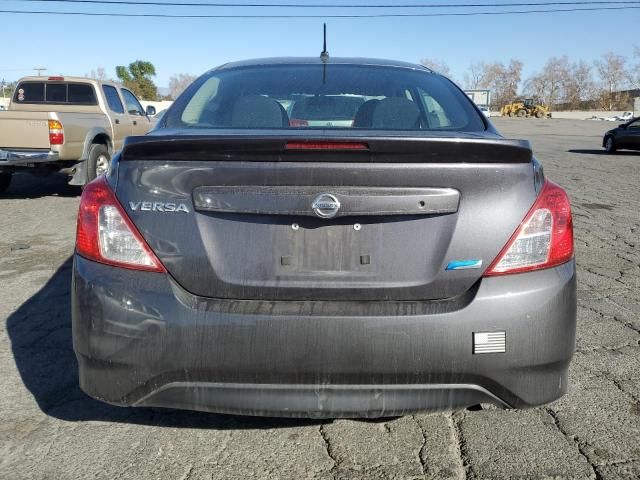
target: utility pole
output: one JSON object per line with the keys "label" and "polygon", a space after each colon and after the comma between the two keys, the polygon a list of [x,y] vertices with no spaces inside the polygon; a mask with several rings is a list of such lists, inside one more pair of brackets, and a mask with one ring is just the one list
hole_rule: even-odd
{"label": "utility pole", "polygon": [[34,67],[33,69],[37,72],[37,76],[41,76],[41,72],[47,70],[47,68],[43,67]]}

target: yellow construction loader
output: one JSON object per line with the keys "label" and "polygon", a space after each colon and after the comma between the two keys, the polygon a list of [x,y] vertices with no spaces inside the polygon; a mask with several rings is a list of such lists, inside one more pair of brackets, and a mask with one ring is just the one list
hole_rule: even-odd
{"label": "yellow construction loader", "polygon": [[500,111],[502,116],[517,117],[551,118],[551,114],[549,110],[548,106],[540,104],[534,104],[533,99],[517,100],[509,104],[503,106]]}

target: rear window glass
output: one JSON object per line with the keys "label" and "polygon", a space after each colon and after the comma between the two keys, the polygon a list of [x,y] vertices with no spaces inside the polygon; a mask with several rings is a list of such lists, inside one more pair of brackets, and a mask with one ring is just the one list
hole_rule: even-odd
{"label": "rear window glass", "polygon": [[22,103],[40,103],[44,102],[45,96],[45,88],[44,83],[22,83],[17,87],[15,94],[15,101]]}
{"label": "rear window glass", "polygon": [[266,65],[215,70],[195,81],[166,116],[166,126],[170,128],[294,129],[343,129],[484,131],[485,123],[466,96],[446,78],[426,71],[408,68],[341,64],[298,64],[294,65]]}
{"label": "rear window glass", "polygon": [[89,84],[74,83],[66,82],[24,82],[19,84],[14,96],[14,101],[23,104],[60,104],[83,105],[97,105],[97,98],[93,86]]}
{"label": "rear window glass", "polygon": [[67,84],[48,84],[46,87],[46,102],[53,103],[66,103],[67,99]]}
{"label": "rear window glass", "polygon": [[94,90],[92,86],[88,84],[68,84],[68,103],[77,104],[95,104],[95,95]]}

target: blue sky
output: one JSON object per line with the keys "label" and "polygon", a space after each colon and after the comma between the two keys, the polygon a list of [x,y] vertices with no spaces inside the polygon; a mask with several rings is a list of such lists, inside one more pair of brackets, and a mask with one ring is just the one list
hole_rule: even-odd
{"label": "blue sky", "polygon": [[[167,87],[170,76],[176,73],[198,74],[227,61],[257,57],[291,55],[295,56],[318,55],[321,49],[322,19],[164,19],[68,17],[48,15],[21,15],[0,13],[3,47],[0,57],[0,79],[13,80],[32,73],[35,66],[48,67],[47,74],[82,75],[98,67],[104,67],[109,75],[115,77],[114,67],[138,59],[151,61],[157,68],[156,84]],[[632,10],[465,17],[357,19],[328,19],[328,49],[332,56],[370,56],[418,62],[421,58],[428,57],[446,61],[455,79],[461,81],[469,63],[481,61],[505,61],[516,57],[524,62],[524,79],[540,69],[548,57],[564,55],[591,62],[604,52],[611,50],[632,59],[634,42],[639,45],[640,10]],[[0,0],[0,9],[146,13],[172,13],[269,14],[283,11],[251,8],[126,7],[122,6],[68,5],[50,2],[24,2],[17,0]],[[295,10],[300,13],[327,14],[349,13],[348,9]],[[385,0],[337,0],[332,3],[393,3]],[[408,0],[401,3],[429,3],[430,0]],[[413,9],[404,12],[418,12],[427,10]],[[444,8],[429,12],[445,12]],[[207,0],[189,0],[194,3]],[[456,3],[479,3],[460,1]]]}

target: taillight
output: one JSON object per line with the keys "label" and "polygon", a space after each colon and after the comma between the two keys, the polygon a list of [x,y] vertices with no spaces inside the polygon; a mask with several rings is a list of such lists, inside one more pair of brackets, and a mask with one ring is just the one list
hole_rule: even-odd
{"label": "taillight", "polygon": [[138,270],[157,272],[166,272],[164,267],[145,241],[120,204],[104,177],[100,177],[85,186],[81,198],[78,216],[76,242],[76,252],[85,258],[108,265]]}
{"label": "taillight", "polygon": [[289,124],[290,127],[308,127],[309,125],[308,121],[303,119],[290,119]]}
{"label": "taillight", "polygon": [[60,121],[56,120],[48,120],[49,132],[49,141],[51,145],[60,145],[64,144],[64,132],[63,127]]}
{"label": "taillight", "polygon": [[491,276],[524,272],[548,268],[559,265],[568,261],[573,257],[574,251],[572,218],[570,204],[567,194],[562,188],[552,182],[546,181],[537,199],[523,221],[502,250],[486,271],[484,276]]}

